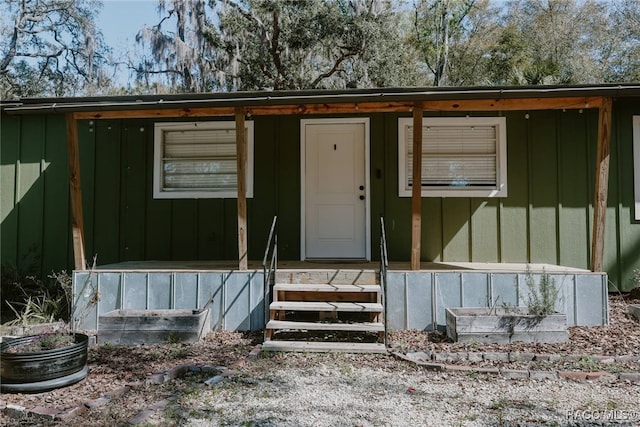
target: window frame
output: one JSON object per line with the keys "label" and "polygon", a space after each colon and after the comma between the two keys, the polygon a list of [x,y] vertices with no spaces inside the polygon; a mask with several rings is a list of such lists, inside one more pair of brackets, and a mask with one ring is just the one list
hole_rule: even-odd
{"label": "window frame", "polygon": [[[215,130],[226,129],[235,131],[236,127],[235,121],[203,121],[199,122],[159,122],[154,124],[154,160],[153,183],[153,199],[200,199],[237,198],[237,185],[235,190],[231,191],[227,189],[218,191],[214,190],[183,189],[177,189],[169,191],[163,189],[162,185],[164,178],[162,167],[162,163],[164,148],[164,132],[168,130],[174,131],[189,130]],[[246,198],[253,198],[254,142],[254,121],[245,121],[245,130],[247,162],[246,167]]]}
{"label": "window frame", "polygon": [[634,115],[632,118],[632,137],[633,141],[634,181],[634,218],[636,221],[640,221],[640,115]]}
{"label": "window frame", "polygon": [[[480,198],[507,197],[507,154],[506,117],[491,116],[487,117],[423,117],[423,127],[452,126],[496,126],[496,186],[437,186],[423,187],[421,191],[421,197],[476,197]],[[407,130],[413,126],[413,119],[404,117],[398,119],[398,197],[412,197],[412,189],[408,184],[410,170],[406,169],[408,149],[407,144],[413,143],[407,140]]]}

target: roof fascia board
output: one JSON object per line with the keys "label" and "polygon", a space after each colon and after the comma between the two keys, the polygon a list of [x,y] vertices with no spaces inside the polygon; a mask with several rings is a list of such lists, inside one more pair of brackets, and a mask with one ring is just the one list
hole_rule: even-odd
{"label": "roof fascia board", "polygon": [[[602,97],[565,97],[561,98],[502,99],[438,101],[427,101],[423,103],[425,111],[502,111],[599,108],[602,104]],[[298,105],[270,106],[247,106],[243,107],[245,114],[252,116],[271,115],[304,115],[327,114],[343,114],[393,112],[411,112],[414,104],[409,102],[369,102],[363,103],[303,104]],[[234,116],[234,107],[212,107],[210,108],[153,109],[86,111],[72,113],[76,119],[106,119],[161,118],[187,118],[229,116]]]}

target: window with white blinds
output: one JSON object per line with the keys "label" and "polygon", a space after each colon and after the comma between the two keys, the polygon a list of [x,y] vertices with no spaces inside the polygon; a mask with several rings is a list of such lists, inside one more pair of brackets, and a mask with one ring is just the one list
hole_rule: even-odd
{"label": "window with white blinds", "polygon": [[[237,198],[237,167],[235,122],[197,122],[155,123],[154,198]],[[247,182],[247,197],[252,197],[253,185],[253,122],[245,121],[247,152],[246,178]]]}
{"label": "window with white blinds", "polygon": [[[423,196],[446,197],[507,197],[506,174],[506,121],[504,117],[431,118],[425,117],[423,121],[422,134],[422,152],[421,187]],[[410,197],[412,193],[413,179],[413,118],[400,118],[399,123],[399,196]]]}

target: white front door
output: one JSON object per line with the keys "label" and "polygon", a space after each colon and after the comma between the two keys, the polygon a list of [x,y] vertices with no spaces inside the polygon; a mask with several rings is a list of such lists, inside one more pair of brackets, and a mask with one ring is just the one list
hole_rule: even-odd
{"label": "white front door", "polygon": [[368,227],[368,119],[319,119],[301,121],[302,168],[302,259],[370,259]]}

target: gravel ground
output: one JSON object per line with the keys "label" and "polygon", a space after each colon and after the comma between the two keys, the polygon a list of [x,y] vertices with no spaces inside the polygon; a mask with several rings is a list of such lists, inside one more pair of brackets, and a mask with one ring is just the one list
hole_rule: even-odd
{"label": "gravel ground", "polygon": [[[31,395],[15,394],[0,394],[0,405],[13,404],[31,408],[42,406],[65,410],[91,399],[96,399],[128,383],[143,380],[151,375],[181,365],[229,366],[231,374],[213,386],[203,385],[204,381],[216,374],[211,371],[195,373],[161,384],[142,384],[107,404],[68,421],[55,423],[30,418],[19,421],[0,413],[0,425],[18,425],[113,426],[126,425],[136,416],[155,405],[159,407],[141,425],[184,426],[362,426],[379,425],[402,426],[425,425],[640,425],[640,386],[604,378],[592,381],[513,379],[470,372],[435,372],[388,355],[310,354],[262,354],[256,358],[244,361],[249,352],[261,339],[261,335],[226,332],[214,332],[201,344],[173,344],[130,346],[98,346],[89,350],[90,376],[78,384],[50,392]],[[527,351],[565,356],[578,354],[605,355],[640,355],[640,325],[627,314],[626,302],[620,297],[611,297],[611,325],[595,328],[570,328],[570,343],[549,345],[513,344],[506,346],[483,345],[479,348],[447,342],[441,335],[419,331],[395,331],[391,337],[396,349],[408,351]],[[606,370],[640,372],[638,362],[621,365],[596,366],[591,362],[559,359],[545,368],[569,370]],[[500,366],[515,369],[533,367],[516,364]]]}
{"label": "gravel ground", "polygon": [[159,418],[154,421],[164,426],[169,421],[177,425],[194,426],[224,425],[279,426],[427,426],[548,425],[596,425],[594,418],[610,417],[601,425],[608,425],[613,421],[628,425],[640,425],[640,387],[618,383],[557,381],[509,380],[498,377],[473,374],[434,373],[386,356],[312,355],[289,354],[257,360],[238,375],[212,388],[202,390],[195,395],[182,397],[170,409],[173,419]]}

